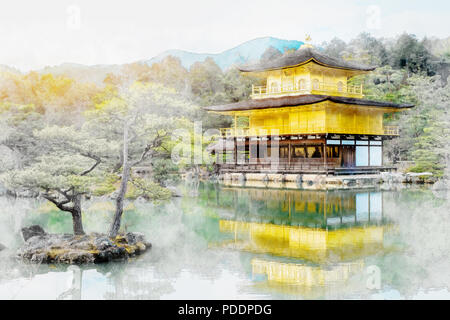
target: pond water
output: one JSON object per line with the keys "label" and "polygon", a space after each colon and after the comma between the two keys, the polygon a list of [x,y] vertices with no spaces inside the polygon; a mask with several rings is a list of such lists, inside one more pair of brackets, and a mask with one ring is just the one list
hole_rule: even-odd
{"label": "pond water", "polygon": [[[86,266],[35,265],[25,264],[14,259],[14,252],[21,244],[20,227],[40,223],[48,232],[71,232],[71,220],[68,214],[59,212],[46,201],[0,197],[0,242],[9,248],[0,252],[0,299],[357,299],[361,298],[380,299],[450,298],[450,236],[449,203],[446,191],[436,192],[426,188],[401,189],[394,191],[370,190],[327,191],[282,189],[254,187],[233,187],[196,181],[180,185],[183,196],[159,204],[137,201],[127,203],[123,224],[124,230],[142,232],[153,245],[149,252],[130,261]],[[85,201],[83,208],[85,228],[88,232],[105,232],[113,215],[113,202],[106,199]]]}

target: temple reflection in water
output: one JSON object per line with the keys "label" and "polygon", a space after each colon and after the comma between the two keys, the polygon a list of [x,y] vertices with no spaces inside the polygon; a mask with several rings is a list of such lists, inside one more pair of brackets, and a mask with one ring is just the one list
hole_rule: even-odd
{"label": "temple reflection in water", "polygon": [[285,290],[299,290],[304,292],[316,287],[329,288],[347,281],[354,274],[361,274],[365,267],[364,258],[380,252],[383,248],[383,239],[388,223],[383,216],[383,194],[379,191],[358,190],[336,191],[297,190],[286,190],[262,188],[239,188],[205,184],[204,188],[211,188],[200,192],[204,198],[199,200],[217,215],[220,234],[227,237],[211,242],[211,246],[231,249],[252,253],[251,264],[252,278],[257,285],[265,285]]}

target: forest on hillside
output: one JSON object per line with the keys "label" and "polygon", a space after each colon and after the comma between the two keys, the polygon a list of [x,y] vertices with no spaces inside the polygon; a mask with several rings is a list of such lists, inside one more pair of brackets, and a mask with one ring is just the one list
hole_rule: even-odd
{"label": "forest on hillside", "polygon": [[[187,70],[178,58],[169,56],[160,62],[152,64],[134,63],[121,66],[117,72],[108,72],[101,83],[77,80],[66,75],[37,72],[22,73],[6,70],[0,72],[0,120],[3,129],[0,138],[2,152],[0,170],[4,174],[14,172],[17,184],[50,192],[53,186],[64,180],[67,188],[94,189],[99,193],[113,190],[120,179],[117,174],[123,165],[120,147],[123,139],[123,129],[128,125],[135,140],[129,150],[134,157],[154,168],[154,180],[143,188],[142,181],[135,180],[128,191],[161,195],[168,172],[176,171],[179,167],[166,161],[174,146],[167,133],[180,127],[191,128],[193,121],[202,120],[203,129],[229,127],[232,119],[207,113],[200,107],[249,99],[252,84],[258,84],[261,80],[242,75],[234,65],[224,71],[210,58],[195,63]],[[415,164],[408,170],[419,172],[429,171],[442,177],[449,162],[449,107],[450,85],[448,79],[450,67],[450,45],[442,41],[417,38],[406,33],[392,39],[378,39],[367,33],[363,33],[348,43],[336,38],[317,47],[325,53],[332,56],[378,66],[373,73],[356,80],[364,83],[366,99],[390,101],[400,103],[413,103],[416,107],[384,120],[388,123],[400,126],[400,137],[388,142],[384,156],[391,162],[410,161]],[[44,180],[55,173],[48,163],[58,164],[61,181],[48,181],[47,185],[37,185],[36,179]],[[266,60],[291,53],[292,48],[284,51],[269,47],[260,58]],[[135,136],[144,134],[155,145],[149,145]],[[83,174],[92,162],[99,164],[88,174]],[[75,154],[82,160],[76,164],[70,160]],[[25,181],[24,172],[33,177],[32,181]],[[67,157],[67,163],[62,165],[60,159]],[[171,109],[164,110],[166,105],[177,106]],[[165,118],[157,113],[165,110]],[[9,174],[7,181],[14,181]],[[99,175],[92,179],[94,172]]]}

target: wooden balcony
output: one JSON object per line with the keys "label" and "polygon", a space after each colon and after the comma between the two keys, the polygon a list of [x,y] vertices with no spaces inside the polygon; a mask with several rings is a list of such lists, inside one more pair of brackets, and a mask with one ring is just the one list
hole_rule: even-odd
{"label": "wooden balcony", "polygon": [[267,136],[271,136],[303,134],[320,134],[325,132],[323,125],[310,125],[305,132],[292,132],[290,125],[283,125],[281,126],[275,126],[255,127],[251,128],[247,127],[239,128],[221,128],[219,129],[223,137],[232,137]]}
{"label": "wooden balcony", "polygon": [[[221,136],[225,138],[240,137],[260,136],[281,135],[293,135],[300,134],[298,135],[315,134],[333,133],[340,134],[360,134],[365,135],[370,133],[358,132],[338,132],[343,130],[341,129],[336,129],[336,131],[331,130],[330,132],[326,132],[323,126],[318,126],[316,127],[312,126],[308,127],[307,132],[298,132],[292,133],[289,126],[279,126],[277,127],[251,128],[246,127],[240,128],[220,128]],[[383,127],[383,134],[377,134],[375,135],[398,136],[399,134],[399,127],[390,125]]]}
{"label": "wooden balcony", "polygon": [[235,164],[216,164],[219,168],[220,173],[277,173],[288,174],[309,173],[313,173],[317,174],[326,173],[337,175],[369,174],[373,174],[381,172],[390,172],[395,171],[396,168],[391,166],[365,166],[346,168],[341,167],[339,159],[327,159],[326,164],[322,158],[318,159],[310,159],[294,160],[290,163],[285,162],[282,158],[277,165],[272,165],[266,161],[262,162],[259,160],[252,162],[247,161],[246,163]]}
{"label": "wooden balcony", "polygon": [[251,97],[254,99],[259,99],[271,97],[276,97],[290,95],[313,94],[329,95],[349,97],[359,98],[363,98],[363,85],[339,85],[335,83],[316,82],[312,82],[306,82],[300,85],[296,84],[285,85],[280,87],[277,86],[269,88],[265,86],[252,86],[252,92]]}
{"label": "wooden balcony", "polygon": [[219,129],[222,137],[246,137],[250,136],[249,132],[249,128],[248,127],[246,128],[221,128]]}

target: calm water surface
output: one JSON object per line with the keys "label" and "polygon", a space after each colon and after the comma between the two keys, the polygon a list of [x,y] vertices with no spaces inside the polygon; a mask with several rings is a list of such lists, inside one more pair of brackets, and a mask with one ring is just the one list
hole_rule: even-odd
{"label": "calm water surface", "polygon": [[[18,262],[13,257],[14,250],[21,245],[20,227],[38,223],[50,232],[71,232],[71,220],[68,214],[56,211],[48,202],[29,199],[0,198],[0,241],[9,248],[0,253],[0,298],[5,299],[295,299],[385,299],[450,298],[450,268],[449,203],[446,191],[434,191],[425,188],[403,189],[395,191],[370,190],[334,191],[296,190],[253,187],[228,187],[213,183],[192,182],[179,186],[185,196],[160,204],[138,201],[128,202],[123,225],[127,231],[143,232],[153,244],[151,251],[130,261],[88,266],[31,265]],[[113,201],[96,199],[84,203],[84,218],[86,231],[105,232],[113,214]]]}

